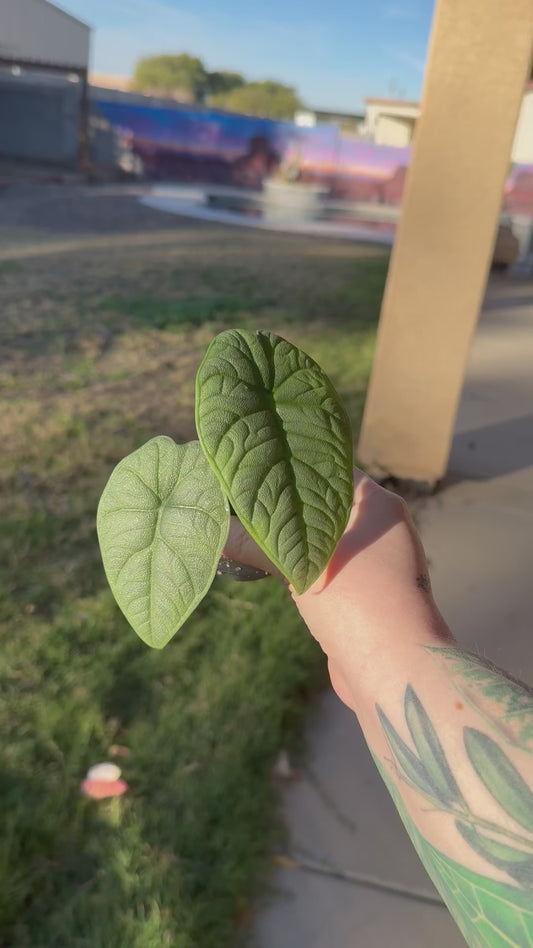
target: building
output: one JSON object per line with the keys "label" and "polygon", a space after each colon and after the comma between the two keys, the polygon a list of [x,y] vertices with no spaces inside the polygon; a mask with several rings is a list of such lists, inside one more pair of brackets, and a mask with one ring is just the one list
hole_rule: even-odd
{"label": "building", "polygon": [[351,113],[336,111],[316,109],[301,109],[295,113],[294,120],[296,125],[303,127],[314,127],[318,125],[334,125],[338,127],[340,131],[346,134],[358,135],[359,131],[364,119],[363,112]]}
{"label": "building", "polygon": [[420,110],[419,103],[400,100],[369,97],[365,99],[366,108],[362,134],[376,144],[400,147],[405,147],[411,144]]}
{"label": "building", "polygon": [[529,82],[525,91],[514,137],[512,152],[512,162],[516,164],[533,164],[533,82]]}
{"label": "building", "polygon": [[[364,136],[379,145],[403,147],[411,144],[420,112],[420,103],[400,100],[369,97],[365,99],[366,111],[361,131]],[[512,164],[533,164],[533,82],[529,82],[525,89],[513,144],[511,158]]]}
{"label": "building", "polygon": [[0,0],[0,62],[17,64],[17,65],[54,67],[63,70],[86,71],[88,67],[90,38],[90,28],[80,21],[47,0]]}
{"label": "building", "polygon": [[0,154],[4,157],[67,166],[87,163],[87,77],[90,43],[90,27],[47,0],[0,0]]}

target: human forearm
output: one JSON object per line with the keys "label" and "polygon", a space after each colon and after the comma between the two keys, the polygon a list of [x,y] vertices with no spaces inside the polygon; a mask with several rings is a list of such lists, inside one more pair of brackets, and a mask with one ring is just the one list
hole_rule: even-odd
{"label": "human forearm", "polygon": [[456,649],[420,645],[407,675],[400,671],[395,685],[387,675],[374,696],[355,689],[354,703],[377,766],[390,791],[418,853],[470,945],[496,946],[507,945],[525,946],[533,944],[533,796],[531,792],[533,769],[531,733],[533,726],[533,703],[526,690],[468,654]]}
{"label": "human forearm", "polygon": [[[411,553],[405,541],[410,522],[400,516],[392,526],[385,546],[356,550],[357,516],[347,536],[352,555],[343,556],[321,585],[295,600],[307,624],[327,652],[333,684],[342,699],[356,712],[372,753],[421,858],[471,946],[533,945],[533,797],[530,788],[533,775],[533,699],[528,689],[456,646],[430,595],[421,550],[416,544]],[[402,563],[393,562],[397,553]]]}
{"label": "human forearm", "polygon": [[[458,647],[432,599],[424,551],[403,500],[354,471],[354,503],[350,521],[325,572],[305,594],[293,598],[303,618],[328,657],[332,684],[343,701],[356,712],[377,766],[390,791],[417,851],[472,948],[531,948],[533,944],[533,739],[533,699],[529,690]],[[268,562],[236,522],[229,539],[229,555],[269,570]]]}

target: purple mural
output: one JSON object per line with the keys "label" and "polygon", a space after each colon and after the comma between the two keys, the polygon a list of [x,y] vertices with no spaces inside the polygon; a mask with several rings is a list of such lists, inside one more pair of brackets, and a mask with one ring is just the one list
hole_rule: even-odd
{"label": "purple mural", "polygon": [[[344,135],[333,124],[304,129],[291,123],[189,106],[161,106],[150,101],[146,103],[119,97],[114,100],[108,92],[105,97],[96,96],[92,101],[93,108],[108,121],[118,138],[121,154],[129,156],[138,172],[147,178],[232,185],[259,190],[265,178],[275,175],[281,168],[294,179],[322,185],[332,197],[356,201],[397,205],[401,202],[411,149],[381,146]],[[504,195],[504,209],[512,213],[533,213],[533,166],[515,166],[507,180]]]}

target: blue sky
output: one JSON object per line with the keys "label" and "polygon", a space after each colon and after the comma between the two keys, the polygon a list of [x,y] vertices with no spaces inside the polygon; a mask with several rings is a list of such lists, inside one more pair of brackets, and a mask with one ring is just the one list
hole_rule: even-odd
{"label": "blue sky", "polygon": [[304,102],[310,106],[350,110],[358,108],[366,95],[419,98],[434,0],[296,0],[124,0],[58,0],[61,6],[93,27],[92,67],[94,71],[120,75],[131,75],[135,62],[140,56],[163,52],[188,52],[201,57],[207,68],[237,70],[252,79],[275,78],[295,86]]}

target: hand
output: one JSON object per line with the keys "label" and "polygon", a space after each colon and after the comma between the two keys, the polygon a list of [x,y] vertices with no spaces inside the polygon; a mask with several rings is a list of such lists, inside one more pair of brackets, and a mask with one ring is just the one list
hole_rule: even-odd
{"label": "hand", "polygon": [[[397,641],[411,641],[421,627],[433,628],[438,637],[448,634],[431,595],[427,565],[421,543],[403,498],[381,487],[360,471],[355,470],[353,506],[347,527],[325,571],[307,592],[299,596],[292,594],[295,604],[311,632],[328,656],[332,682],[341,699],[350,704],[348,690],[344,687],[345,669],[356,664],[362,671],[370,660],[376,665],[376,653]],[[236,559],[280,575],[236,519],[232,517],[232,524],[225,553]]]}

